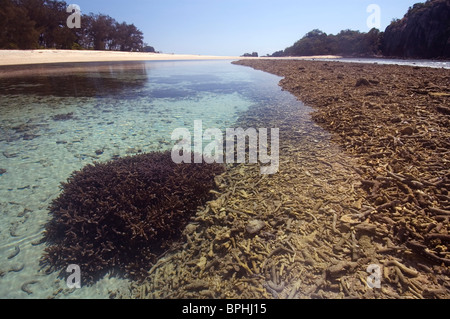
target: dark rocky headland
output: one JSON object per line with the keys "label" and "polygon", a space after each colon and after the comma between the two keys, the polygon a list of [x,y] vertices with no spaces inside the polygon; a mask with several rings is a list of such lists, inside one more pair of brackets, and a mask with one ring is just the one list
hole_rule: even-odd
{"label": "dark rocky headland", "polygon": [[415,3],[401,19],[394,19],[384,31],[373,27],[368,33],[355,30],[343,30],[335,35],[325,33],[318,29],[313,30],[289,47],[283,50],[273,53],[272,57],[300,56],[335,55],[349,57],[391,57],[413,59],[450,59],[450,0],[429,0],[424,3]]}

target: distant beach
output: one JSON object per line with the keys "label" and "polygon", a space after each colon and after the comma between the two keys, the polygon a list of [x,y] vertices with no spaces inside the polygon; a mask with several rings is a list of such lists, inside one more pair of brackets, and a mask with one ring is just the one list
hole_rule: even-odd
{"label": "distant beach", "polygon": [[[220,56],[200,55],[178,54],[156,53],[130,52],[106,51],[78,50],[0,50],[0,66],[28,65],[33,64],[62,63],[93,62],[108,62],[131,61],[159,61],[182,60],[226,60],[259,59],[257,58],[246,58],[235,56]],[[272,59],[310,59],[319,58],[326,59],[341,58],[338,56],[309,56],[307,57],[301,57],[269,58]]]}
{"label": "distant beach", "polygon": [[180,54],[145,53],[141,52],[129,52],[107,51],[91,51],[57,50],[0,50],[0,66],[37,64],[54,63],[99,62],[132,61],[151,61],[174,60],[209,60],[232,59],[240,59],[239,57],[223,56],[190,55]]}

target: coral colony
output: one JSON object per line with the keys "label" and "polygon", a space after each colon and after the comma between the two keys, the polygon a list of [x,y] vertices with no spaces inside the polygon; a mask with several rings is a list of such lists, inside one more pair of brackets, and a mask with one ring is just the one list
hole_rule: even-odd
{"label": "coral colony", "polygon": [[224,171],[224,165],[203,163],[179,165],[173,162],[170,152],[144,154],[120,159],[112,162],[89,165],[78,172],[74,172],[67,182],[62,184],[62,194],[51,203],[50,211],[53,218],[46,226],[45,240],[49,244],[41,261],[48,271],[63,271],[70,264],[79,265],[83,272],[82,279],[84,284],[89,284],[99,279],[107,273],[117,274],[132,278],[141,278],[160,254],[179,238],[181,232],[198,207],[210,199],[210,191],[214,186],[214,177]]}

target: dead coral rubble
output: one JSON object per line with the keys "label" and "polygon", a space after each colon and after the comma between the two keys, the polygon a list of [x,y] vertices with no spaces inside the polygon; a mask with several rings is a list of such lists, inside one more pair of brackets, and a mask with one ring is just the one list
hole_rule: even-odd
{"label": "dead coral rubble", "polygon": [[82,279],[89,283],[97,279],[109,271],[115,273],[137,278],[152,265],[160,254],[179,238],[181,232],[198,207],[211,197],[210,191],[214,186],[214,177],[224,171],[223,165],[215,164],[187,164],[177,165],[172,161],[170,152],[164,153],[152,153],[123,158],[112,162],[89,165],[72,175],[67,182],[62,185],[62,193],[52,204],[50,208],[52,218],[46,227],[45,238],[49,245],[41,262],[52,270],[62,270],[71,264],[78,264],[84,273]]}
{"label": "dead coral rubble", "polygon": [[[379,263],[378,257],[362,248],[357,252],[351,248],[354,242],[363,238],[364,230],[355,231],[356,241],[349,240],[352,230],[341,223],[340,217],[348,212],[348,208],[355,205],[362,192],[357,190],[357,174],[351,169],[352,163],[338,147],[329,144],[329,134],[313,123],[306,110],[299,109],[297,105],[274,105],[270,102],[265,106],[251,109],[240,117],[237,127],[280,127],[280,172],[274,175],[262,176],[258,165],[243,164],[230,168],[216,179],[218,189],[215,193],[215,199],[207,203],[206,208],[198,211],[184,231],[184,242],[180,241],[180,247],[168,253],[153,266],[144,282],[132,284],[132,298],[216,298],[230,299],[241,298],[310,298],[314,296],[337,298],[344,296],[342,286],[346,287],[348,295],[355,296],[359,290],[370,295],[370,289],[366,289],[356,273],[366,270],[367,263]],[[351,268],[344,265],[327,278],[326,269],[343,260],[351,261],[356,252],[362,258]],[[347,278],[341,283],[338,274]]]}
{"label": "dead coral rubble", "polygon": [[[316,108],[313,117],[316,122],[334,134],[333,138],[360,162],[354,169],[361,177],[362,187],[366,192],[364,200],[376,208],[376,212],[364,214],[373,224],[388,230],[389,237],[404,253],[402,258],[407,258],[427,272],[434,272],[437,278],[447,278],[450,264],[449,218],[450,214],[450,119],[447,112],[450,100],[450,70],[389,65],[378,65],[329,62],[295,61],[241,61],[237,63],[279,75],[284,77],[280,85],[303,101]],[[428,267],[423,263],[431,263]]]}
{"label": "dead coral rubble", "polygon": [[[143,298],[382,298],[446,298],[450,297],[449,268],[445,261],[449,258],[449,128],[449,119],[439,110],[448,105],[449,71],[407,67],[299,61],[240,61],[239,63],[286,77],[280,82],[283,87],[317,109],[312,118],[333,133],[331,138],[297,107],[269,102],[266,107],[253,108],[243,114],[237,125],[243,127],[280,127],[280,171],[275,175],[262,177],[256,165],[241,165],[230,168],[216,179],[218,189],[213,200],[197,213],[183,232],[185,241],[154,264],[143,283],[132,283],[132,297]],[[369,265],[377,265],[381,271],[381,288],[371,289],[368,285]]]}

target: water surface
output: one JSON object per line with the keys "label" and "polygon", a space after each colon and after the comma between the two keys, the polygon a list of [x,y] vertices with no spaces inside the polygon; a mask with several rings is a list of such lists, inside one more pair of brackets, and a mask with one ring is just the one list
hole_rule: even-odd
{"label": "water surface", "polygon": [[[44,244],[38,244],[43,234],[45,224],[50,218],[48,208],[53,199],[59,195],[61,182],[65,182],[72,172],[96,161],[103,162],[116,158],[146,152],[167,150],[172,148],[171,133],[176,128],[187,128],[193,131],[194,120],[203,120],[203,128],[231,128],[241,114],[261,104],[280,105],[284,103],[296,105],[306,113],[310,111],[287,92],[282,92],[278,85],[279,77],[251,69],[233,65],[228,61],[196,61],[182,62],[165,62],[90,63],[60,64],[30,67],[26,69],[8,68],[9,77],[4,74],[0,79],[0,238],[0,298],[45,298],[50,297],[107,298],[110,291],[128,285],[126,280],[106,277],[91,287],[85,287],[74,292],[67,289],[64,279],[59,280],[55,274],[47,275],[40,271],[39,262],[44,250]],[[31,295],[21,289],[23,284],[30,283]]]}

